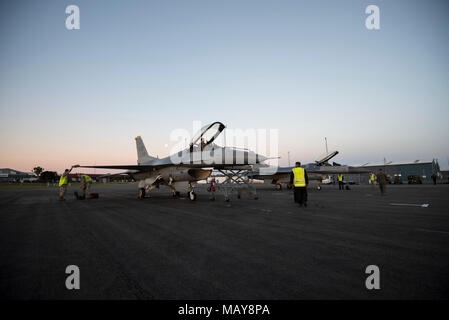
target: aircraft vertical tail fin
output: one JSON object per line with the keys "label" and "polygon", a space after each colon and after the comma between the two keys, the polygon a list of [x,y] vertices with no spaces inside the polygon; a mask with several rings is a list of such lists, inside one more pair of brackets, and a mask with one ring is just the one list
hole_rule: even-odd
{"label": "aircraft vertical tail fin", "polygon": [[145,146],[141,137],[139,136],[138,136],[134,139],[136,140],[137,158],[137,163],[140,164],[151,161],[156,159],[156,158],[149,156]]}

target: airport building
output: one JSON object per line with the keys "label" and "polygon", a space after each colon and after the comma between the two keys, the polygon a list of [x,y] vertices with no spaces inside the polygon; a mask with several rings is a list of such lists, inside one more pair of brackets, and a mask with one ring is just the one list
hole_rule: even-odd
{"label": "airport building", "polygon": [[[415,183],[419,183],[419,179],[423,183],[428,183],[432,182],[432,176],[434,173],[439,175],[438,182],[442,182],[442,177],[437,159],[433,159],[432,161],[422,161],[418,160],[411,162],[397,162],[375,163],[367,163],[357,166],[359,168],[365,168],[375,174],[377,174],[381,168],[389,178],[391,183],[408,183],[410,181]],[[348,180],[356,183],[360,183],[364,184],[369,183],[369,173],[361,174],[349,175]]]}
{"label": "airport building", "polygon": [[21,181],[19,182],[28,181],[35,181],[39,178],[33,173],[29,172],[23,172],[9,168],[0,168],[0,182],[14,182]]}
{"label": "airport building", "polygon": [[441,172],[440,170],[441,176],[441,180],[438,181],[441,181],[443,183],[449,183],[449,170],[442,170]]}

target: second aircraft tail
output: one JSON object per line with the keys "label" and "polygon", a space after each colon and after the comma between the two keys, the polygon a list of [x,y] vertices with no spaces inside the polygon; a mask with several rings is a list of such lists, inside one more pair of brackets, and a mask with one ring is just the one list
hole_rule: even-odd
{"label": "second aircraft tail", "polygon": [[136,140],[137,158],[137,163],[140,164],[152,161],[156,159],[148,154],[148,153],[141,137],[139,136],[138,136],[134,139]]}

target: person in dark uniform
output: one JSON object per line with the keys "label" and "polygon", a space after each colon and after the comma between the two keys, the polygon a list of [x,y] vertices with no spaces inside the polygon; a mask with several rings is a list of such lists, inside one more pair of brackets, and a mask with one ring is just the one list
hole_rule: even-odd
{"label": "person in dark uniform", "polygon": [[378,182],[381,194],[381,195],[385,195],[386,193],[387,176],[385,174],[382,169],[379,169],[379,171],[377,175],[377,182]]}
{"label": "person in dark uniform", "polygon": [[308,176],[306,170],[303,168],[301,168],[301,163],[297,161],[295,166],[292,170],[290,177],[290,185],[294,185],[294,202],[299,204],[301,206],[307,207],[307,194]]}
{"label": "person in dark uniform", "polygon": [[434,172],[431,177],[433,181],[433,184],[436,185],[437,183],[437,176]]}

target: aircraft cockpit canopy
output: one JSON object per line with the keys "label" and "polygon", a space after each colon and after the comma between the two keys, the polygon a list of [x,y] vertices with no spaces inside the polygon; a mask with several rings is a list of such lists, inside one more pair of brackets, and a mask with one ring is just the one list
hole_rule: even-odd
{"label": "aircraft cockpit canopy", "polygon": [[215,122],[210,124],[209,124],[202,127],[194,136],[191,141],[190,146],[196,145],[200,145],[201,144],[201,140],[203,137],[205,144],[203,147],[208,145],[212,143],[220,134],[225,128],[225,125],[220,122]]}

